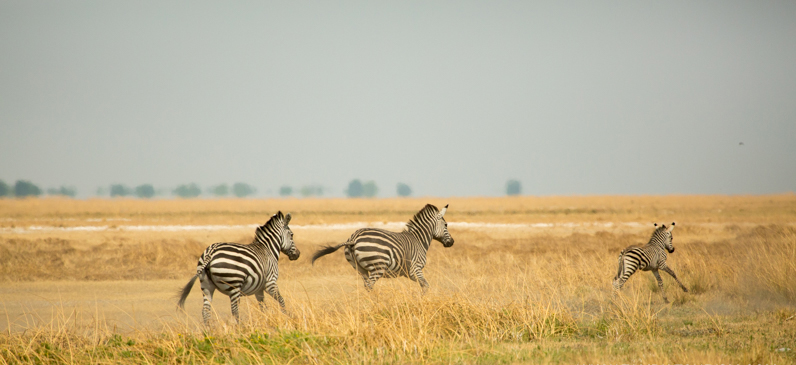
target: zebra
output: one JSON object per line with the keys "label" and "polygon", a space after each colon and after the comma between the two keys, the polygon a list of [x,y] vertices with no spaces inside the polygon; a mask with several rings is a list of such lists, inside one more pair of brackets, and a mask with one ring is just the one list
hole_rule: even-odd
{"label": "zebra", "polygon": [[223,243],[215,243],[208,247],[199,259],[195,275],[182,290],[178,306],[184,309],[184,303],[196,279],[199,277],[203,294],[203,307],[202,314],[205,325],[209,325],[212,298],[216,289],[230,297],[232,314],[239,323],[238,307],[241,296],[254,294],[261,310],[264,309],[264,292],[268,293],[279,303],[282,312],[286,314],[284,299],[279,292],[276,281],[278,277],[278,260],[281,252],[285,253],[291,261],[299,259],[300,253],[293,242],[293,233],[288,226],[292,216],[289,213],[285,215],[280,211],[270,218],[264,225],[257,227],[254,240],[251,244]]}
{"label": "zebra", "polygon": [[408,222],[404,231],[400,232],[395,232],[374,228],[366,228],[358,230],[344,243],[334,246],[327,246],[315,252],[312,258],[312,264],[321,257],[334,252],[345,246],[345,258],[362,277],[367,290],[371,291],[375,282],[384,276],[390,277],[405,276],[419,283],[424,294],[430,286],[424,277],[423,272],[427,259],[427,252],[433,239],[442,243],[444,247],[450,247],[455,243],[447,229],[447,223],[443,218],[447,210],[448,204],[441,211],[433,205],[428,204]]}
{"label": "zebra", "polygon": [[663,282],[658,270],[662,270],[672,276],[685,293],[689,291],[679,280],[673,270],[666,265],[667,256],[666,251],[670,253],[674,252],[672,231],[675,225],[674,221],[668,228],[663,224],[654,231],[647,245],[642,247],[636,246],[631,246],[623,250],[620,255],[618,261],[618,270],[613,282],[613,286],[616,291],[620,290],[629,277],[639,269],[646,271],[652,271],[656,279],[665,303],[669,303],[663,288]]}

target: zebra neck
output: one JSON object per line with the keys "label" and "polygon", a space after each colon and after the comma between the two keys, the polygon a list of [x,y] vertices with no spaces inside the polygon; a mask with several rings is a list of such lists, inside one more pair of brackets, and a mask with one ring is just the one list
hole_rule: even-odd
{"label": "zebra neck", "polygon": [[431,231],[422,227],[412,227],[415,229],[411,229],[406,232],[411,235],[418,241],[419,241],[426,251],[427,251],[430,245],[432,239],[432,235]]}
{"label": "zebra neck", "polygon": [[652,247],[665,251],[665,245],[663,241],[662,240],[652,239],[647,245],[647,246]]}
{"label": "zebra neck", "polygon": [[280,256],[281,251],[279,242],[275,241],[263,241],[256,239],[249,245],[261,251],[266,254],[270,254],[278,260]]}

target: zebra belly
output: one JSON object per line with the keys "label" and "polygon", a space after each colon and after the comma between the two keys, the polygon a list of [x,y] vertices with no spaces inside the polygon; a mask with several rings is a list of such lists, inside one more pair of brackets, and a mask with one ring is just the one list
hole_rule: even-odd
{"label": "zebra belly", "polygon": [[353,250],[353,255],[360,267],[369,272],[375,271],[384,268],[386,276],[391,276],[393,277],[402,275],[405,276],[406,270],[402,268],[397,259],[393,257],[392,251],[384,248],[371,246],[355,246]]}
{"label": "zebra belly", "polygon": [[212,265],[208,270],[211,279],[219,291],[227,295],[237,291],[241,292],[244,295],[250,295],[262,290],[262,286],[263,280],[259,276],[243,271],[238,267],[231,268],[220,265]]}

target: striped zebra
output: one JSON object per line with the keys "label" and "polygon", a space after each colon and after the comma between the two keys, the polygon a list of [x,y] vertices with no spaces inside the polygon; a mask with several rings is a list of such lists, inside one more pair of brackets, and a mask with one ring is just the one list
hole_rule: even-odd
{"label": "striped zebra", "polygon": [[663,224],[654,231],[647,245],[642,247],[636,246],[631,246],[623,250],[620,255],[618,261],[618,270],[613,282],[613,287],[617,290],[621,289],[624,284],[634,272],[640,269],[644,271],[652,271],[656,279],[665,302],[669,303],[663,288],[663,282],[658,270],[662,270],[672,276],[680,286],[684,292],[688,292],[687,288],[680,282],[673,270],[666,265],[667,251],[672,254],[675,250],[672,243],[673,238],[672,233],[675,223],[673,222],[668,228]]}
{"label": "striped zebra", "polygon": [[254,240],[251,244],[223,243],[215,243],[208,247],[199,259],[195,275],[182,290],[178,304],[180,308],[184,308],[184,303],[196,279],[199,277],[203,294],[203,307],[202,314],[205,325],[209,324],[212,298],[216,289],[230,297],[232,315],[239,321],[238,307],[241,296],[254,294],[262,310],[264,306],[264,293],[266,292],[279,302],[282,312],[286,313],[284,300],[279,292],[276,281],[278,277],[278,260],[281,252],[285,253],[291,261],[299,258],[300,254],[293,241],[293,233],[288,226],[291,217],[289,213],[285,215],[280,211],[269,219],[264,225],[257,227]]}
{"label": "striped zebra", "polygon": [[336,246],[327,246],[313,254],[312,263],[321,257],[334,252],[345,246],[345,258],[358,272],[362,276],[366,289],[370,291],[377,280],[384,276],[390,277],[405,276],[419,283],[424,294],[429,286],[423,274],[423,269],[426,264],[428,250],[433,239],[442,243],[444,247],[451,247],[454,242],[447,229],[447,223],[443,218],[447,210],[448,204],[440,212],[436,206],[429,204],[422,209],[408,222],[404,231],[400,232],[394,232],[373,228],[366,228],[358,230],[344,243]]}

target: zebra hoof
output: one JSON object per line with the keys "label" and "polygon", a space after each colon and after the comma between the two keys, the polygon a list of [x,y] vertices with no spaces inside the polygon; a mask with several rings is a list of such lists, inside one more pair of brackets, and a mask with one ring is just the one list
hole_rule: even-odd
{"label": "zebra hoof", "polygon": [[690,291],[685,287],[682,287],[683,291],[687,293]]}

